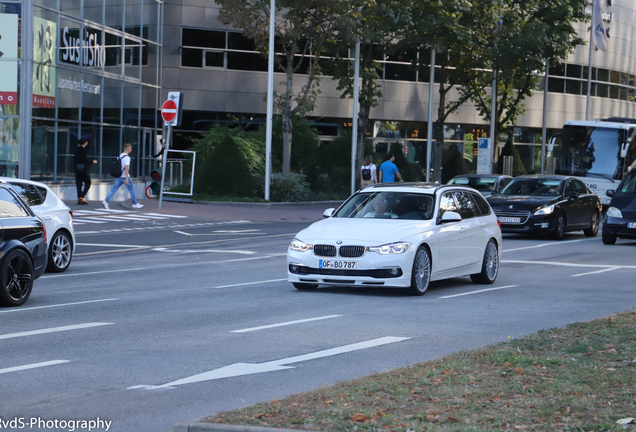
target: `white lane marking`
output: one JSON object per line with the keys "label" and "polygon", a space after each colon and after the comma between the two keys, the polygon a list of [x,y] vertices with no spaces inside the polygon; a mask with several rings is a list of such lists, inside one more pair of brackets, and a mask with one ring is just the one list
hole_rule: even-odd
{"label": "white lane marking", "polygon": [[580,239],[578,240],[563,241],[557,242],[545,243],[537,245],[530,246],[517,248],[514,249],[502,250],[502,252],[509,252],[529,249],[547,247],[545,246],[560,245],[576,242],[595,240],[596,239]]}
{"label": "white lane marking", "polygon": [[55,365],[59,364],[68,363],[70,360],[54,360],[50,361],[25,365],[13,367],[8,368],[0,369],[0,374],[26,370]]}
{"label": "white lane marking", "polygon": [[211,289],[219,289],[232,287],[252,285],[261,284],[274,282],[285,281],[288,279],[286,278],[282,278],[284,279],[277,279],[260,281],[244,283],[226,285],[211,287]]}
{"label": "white lane marking", "polygon": [[[119,215],[116,217],[121,219],[128,220],[164,220],[169,219],[168,217],[164,216],[150,216],[146,214],[142,213],[136,214],[132,213],[132,214],[123,215]],[[104,216],[104,219],[109,218],[107,219],[111,219],[112,218],[108,216]]]}
{"label": "white lane marking", "polygon": [[82,224],[88,223],[95,224],[101,224],[108,223],[101,219],[93,218],[73,218],[73,223]]}
{"label": "white lane marking", "polygon": [[120,216],[118,215],[114,216],[106,215],[102,217],[94,217],[91,219],[96,220],[100,220],[106,222],[126,222],[130,219],[125,218],[125,216]]}
{"label": "white lane marking", "polygon": [[148,248],[152,246],[132,245],[128,245],[110,244],[106,244],[86,243],[76,243],[76,246],[86,246],[107,247],[115,247],[136,248]]}
{"label": "white lane marking", "polygon": [[265,234],[259,229],[253,229],[249,230],[217,230],[210,233],[188,233],[183,231],[179,231],[175,230],[174,232],[180,234],[191,237],[194,236],[206,236],[215,235],[238,234]]}
{"label": "white lane marking", "polygon": [[262,363],[238,363],[207,372],[188,377],[165,384],[157,386],[141,385],[130,387],[127,389],[164,389],[186,384],[259,373],[289,369],[294,367],[284,365],[322,358],[355,351],[384,345],[399,342],[410,339],[403,337],[384,337],[367,341],[315,352],[308,354]]}
{"label": "white lane marking", "polygon": [[97,214],[102,215],[106,214],[127,213],[131,211],[122,210],[108,209],[95,209],[93,210],[80,210],[74,211],[74,214]]}
{"label": "white lane marking", "polygon": [[272,328],[285,326],[303,323],[316,321],[334,318],[343,316],[341,315],[330,315],[326,316],[306,319],[297,320],[274,324],[244,329],[231,331],[229,332],[238,333],[243,333],[255,331]]}
{"label": "white lane marking", "polygon": [[60,307],[77,305],[94,303],[119,300],[119,298],[110,298],[112,299],[107,299],[86,301],[69,303],[52,305],[32,307],[22,308],[16,308],[5,310],[0,310],[0,314],[4,313],[19,312],[42,309]]}
{"label": "white lane marking", "polygon": [[519,285],[508,285],[510,286],[505,286],[472,291],[458,294],[439,297],[438,298],[442,299],[446,299],[450,298],[463,296],[475,294],[490,291],[505,289],[516,287]]}
{"label": "white lane marking", "polygon": [[177,253],[189,254],[196,253],[231,253],[247,255],[253,255],[257,253],[253,251],[239,250],[228,250],[214,249],[192,250],[180,250],[164,248],[155,248],[150,250],[162,252]]}
{"label": "white lane marking", "polygon": [[40,277],[39,279],[46,279],[63,277],[78,276],[85,276],[90,275],[110,273],[125,272],[139,270],[148,270],[153,268],[151,267],[143,267],[139,268],[119,269],[111,270],[97,271],[93,272],[77,273],[65,273],[57,275],[48,275]]}
{"label": "white lane marking", "polygon": [[621,269],[621,267],[610,267],[612,268],[607,268],[595,271],[583,273],[572,275],[572,277],[577,277],[594,274],[602,273],[611,271],[619,269]]}
{"label": "white lane marking", "polygon": [[187,216],[181,215],[163,214],[155,213],[151,212],[143,213],[143,214],[157,216],[161,216],[173,218],[187,218]]}
{"label": "white lane marking", "polygon": [[532,264],[555,266],[570,267],[595,268],[613,268],[636,269],[636,266],[624,265],[617,266],[617,265],[591,264],[582,264],[561,262],[543,261],[535,261],[513,260],[501,260],[502,263]]}
{"label": "white lane marking", "polygon": [[45,334],[66,331],[96,327],[109,325],[113,325],[115,323],[86,323],[82,324],[66,326],[50,328],[31,331],[15,333],[0,335],[0,340],[13,338],[22,337]]}
{"label": "white lane marking", "polygon": [[[158,226],[142,227],[128,228],[125,230],[134,231],[159,230],[179,228],[222,225],[252,223],[251,221],[246,221],[241,220],[237,221],[221,222],[198,223],[175,225],[166,225]],[[115,232],[116,233],[121,232],[123,228],[117,228],[113,229],[98,230],[86,231],[79,231],[75,232],[75,235],[86,234],[98,234]],[[98,223],[98,222],[90,222],[93,223]],[[106,222],[99,222],[102,223]]]}

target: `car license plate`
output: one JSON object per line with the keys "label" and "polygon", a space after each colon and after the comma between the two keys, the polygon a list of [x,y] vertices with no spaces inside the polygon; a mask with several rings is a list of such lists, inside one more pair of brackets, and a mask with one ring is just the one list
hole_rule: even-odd
{"label": "car license plate", "polygon": [[631,229],[636,229],[636,222],[628,222],[627,227]]}
{"label": "car license plate", "polygon": [[521,218],[519,217],[499,217],[499,221],[502,223],[519,223],[521,222]]}
{"label": "car license plate", "polygon": [[352,261],[330,260],[319,260],[319,268],[332,269],[356,269],[356,261]]}

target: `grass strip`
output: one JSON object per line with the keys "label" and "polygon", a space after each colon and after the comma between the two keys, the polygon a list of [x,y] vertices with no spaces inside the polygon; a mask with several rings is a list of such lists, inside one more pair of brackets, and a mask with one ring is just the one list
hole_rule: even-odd
{"label": "grass strip", "polygon": [[636,424],[618,425],[617,420],[636,416],[636,311],[632,310],[587,322],[574,323],[563,328],[543,330],[525,337],[468,351],[464,351],[433,360],[336,384],[305,393],[292,395],[281,400],[272,400],[239,410],[221,412],[207,419],[209,422],[323,431],[499,431],[512,430],[535,431],[593,431],[636,430]]}

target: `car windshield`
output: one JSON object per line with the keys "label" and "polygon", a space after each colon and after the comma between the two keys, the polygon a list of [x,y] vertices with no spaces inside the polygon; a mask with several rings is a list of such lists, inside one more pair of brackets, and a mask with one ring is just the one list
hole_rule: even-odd
{"label": "car windshield", "polygon": [[345,204],[333,217],[340,218],[371,218],[394,219],[427,220],[432,219],[434,196],[429,194],[415,193],[389,192],[387,191],[379,192],[378,191],[367,193],[359,193],[351,197]]}
{"label": "car windshield", "polygon": [[448,184],[452,184],[468,186],[475,189],[479,191],[487,192],[491,192],[494,190],[497,180],[496,178],[490,177],[454,177]]}
{"label": "car windshield", "polygon": [[632,170],[625,178],[621,184],[619,189],[621,193],[632,194],[636,194],[636,170]]}
{"label": "car windshield", "polygon": [[534,178],[515,178],[500,194],[507,195],[532,196],[555,196],[559,195],[559,190],[561,181],[556,179]]}

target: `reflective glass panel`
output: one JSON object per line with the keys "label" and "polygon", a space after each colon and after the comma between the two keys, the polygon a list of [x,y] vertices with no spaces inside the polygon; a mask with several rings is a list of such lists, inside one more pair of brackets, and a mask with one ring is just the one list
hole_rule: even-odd
{"label": "reflective glass panel", "polygon": [[130,143],[132,147],[132,151],[129,155],[131,159],[129,170],[131,177],[137,177],[139,172],[139,149],[140,129],[134,129],[124,128],[123,133],[123,143]]}
{"label": "reflective glass panel", "polygon": [[140,93],[140,85],[128,83],[124,83],[124,95],[123,99],[124,113],[124,124],[137,126],[139,125]]}
{"label": "reflective glass panel", "polygon": [[107,32],[105,35],[105,66],[104,71],[119,75],[123,74],[121,69],[123,61],[122,52],[123,47],[122,44],[123,42],[121,37]]}
{"label": "reflective glass panel", "polygon": [[55,118],[55,106],[57,75],[57,56],[58,34],[55,13],[35,7],[34,10],[34,46],[33,55],[34,59],[33,70],[33,116],[47,117],[51,118]]}
{"label": "reflective glass panel", "polygon": [[81,19],[81,0],[60,0],[60,11],[68,15]]}
{"label": "reflective glass panel", "polygon": [[17,118],[0,118],[0,176],[13,177],[17,177],[19,165],[18,161],[19,153],[19,139],[20,141],[19,128],[20,120]]}
{"label": "reflective glass panel", "polygon": [[142,86],[141,91],[142,93],[141,126],[148,127],[155,127],[155,123],[157,115],[157,89],[150,87]]}
{"label": "reflective glass panel", "polygon": [[103,176],[107,177],[113,162],[119,155],[121,151],[120,140],[121,142],[121,128],[103,127],[102,161],[101,162]]}
{"label": "reflective glass panel", "polygon": [[83,11],[85,19],[101,24],[103,23],[103,6],[104,0],[84,0],[84,9]]}
{"label": "reflective glass panel", "polygon": [[104,78],[104,98],[103,123],[121,124],[122,86],[122,82],[118,80],[114,80],[109,78]]}
{"label": "reflective glass panel", "polygon": [[123,14],[124,10],[122,0],[117,2],[108,2],[108,7],[105,8],[105,25],[113,28],[119,30],[123,30]]}
{"label": "reflective glass panel", "polygon": [[58,124],[57,141],[57,179],[72,179],[75,175],[74,155],[78,144],[79,134],[78,124],[59,122]]}
{"label": "reflective glass panel", "polygon": [[140,77],[141,70],[140,66],[141,62],[141,47],[140,42],[133,40],[127,39],[125,40],[124,57],[124,67],[126,76],[139,79]]}
{"label": "reflective glass panel", "polygon": [[143,23],[144,33],[143,37],[155,42],[159,42],[159,35],[160,29],[158,23],[160,22],[159,15],[159,5],[156,1],[152,0],[144,0],[143,9]]}
{"label": "reflective glass panel", "polygon": [[59,69],[58,92],[58,119],[79,120],[80,95],[81,87],[81,77],[78,71],[67,69]]}
{"label": "reflective glass panel", "polygon": [[101,77],[85,73],[82,76],[82,109],[81,116],[82,121],[101,123],[102,88],[103,89]]}
{"label": "reflective glass panel", "polygon": [[31,180],[42,181],[53,180],[54,176],[55,150],[55,122],[49,121],[33,120],[32,124],[31,147]]}
{"label": "reflective glass panel", "polygon": [[79,22],[72,21],[64,19],[60,19],[60,27],[59,32],[60,36],[59,47],[59,60],[60,64],[80,66],[81,60],[81,31]]}
{"label": "reflective glass panel", "polygon": [[141,37],[141,8],[142,0],[126,0],[125,13],[124,20],[125,18],[125,32]]}
{"label": "reflective glass panel", "polygon": [[157,85],[157,71],[158,71],[157,67],[159,58],[158,51],[159,47],[156,45],[147,43],[142,46],[142,82],[153,85]]}

